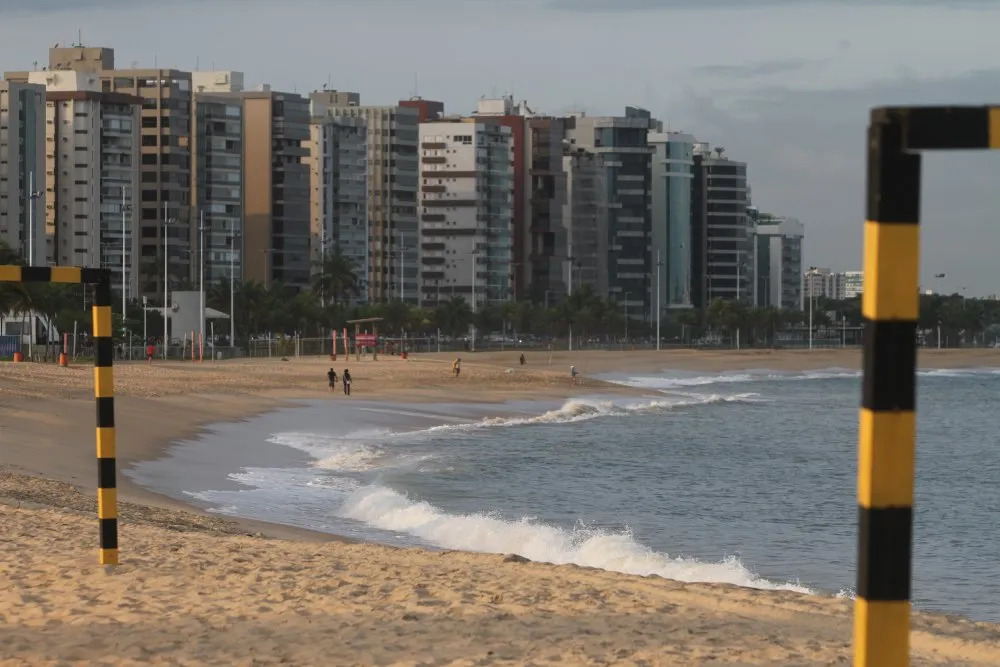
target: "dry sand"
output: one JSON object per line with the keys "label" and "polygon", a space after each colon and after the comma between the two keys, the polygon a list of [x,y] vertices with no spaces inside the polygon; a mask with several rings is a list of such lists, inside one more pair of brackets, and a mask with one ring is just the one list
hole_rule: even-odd
{"label": "dry sand", "polygon": [[[0,364],[0,665],[361,665],[618,664],[689,665],[712,664],[820,665],[850,663],[850,603],[846,600],[636,577],[581,568],[509,561],[500,556],[406,550],[330,541],[331,537],[268,524],[212,518],[123,482],[121,512],[122,565],[110,575],[96,565],[96,521],[94,517],[91,373],[88,368]],[[860,366],[856,350],[803,352],[591,352],[529,353],[525,369],[516,365],[517,352],[463,354],[463,375],[457,382],[448,373],[453,354],[336,362],[336,369],[352,368],[355,397],[325,391],[326,360],[124,364],[116,367],[120,466],[157,456],[173,440],[194,435],[203,424],[245,418],[297,398],[489,401],[629,390],[586,378],[574,386],[567,373],[573,363],[584,373],[654,371],[663,368],[710,371],[762,368],[781,370]],[[915,664],[1000,665],[1000,627],[931,615],[916,615],[912,640]],[[920,358],[924,367],[1000,366],[1000,351],[929,351]]]}

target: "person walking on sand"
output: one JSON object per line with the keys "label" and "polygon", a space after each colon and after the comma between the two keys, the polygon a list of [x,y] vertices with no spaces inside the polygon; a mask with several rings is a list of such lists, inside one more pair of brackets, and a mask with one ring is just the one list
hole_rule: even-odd
{"label": "person walking on sand", "polygon": [[520,365],[525,365],[526,361],[525,355],[522,353],[519,360],[520,361]]}
{"label": "person walking on sand", "polygon": [[342,380],[344,392],[345,395],[351,395],[351,388],[352,380],[349,369],[345,369],[342,375]]}
{"label": "person walking on sand", "polygon": [[578,373],[576,368],[573,364],[570,369],[571,377],[574,384],[578,383],[577,382],[577,377]]}
{"label": "person walking on sand", "polygon": [[146,351],[148,364],[152,364],[153,359],[155,355],[156,349],[151,340],[147,345]]}
{"label": "person walking on sand", "polygon": [[453,362],[452,369],[453,374],[456,379],[458,378],[461,372],[461,358],[459,357]]}
{"label": "person walking on sand", "polygon": [[330,392],[334,392],[337,381],[337,375],[334,369],[330,368],[327,374],[328,378]]}

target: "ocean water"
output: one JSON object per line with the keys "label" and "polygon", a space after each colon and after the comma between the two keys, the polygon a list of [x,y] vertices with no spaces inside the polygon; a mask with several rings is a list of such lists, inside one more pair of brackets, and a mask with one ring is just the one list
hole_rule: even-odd
{"label": "ocean water", "polygon": [[[524,555],[533,560],[583,565],[636,574],[821,594],[852,595],[856,554],[856,450],[860,375],[843,368],[803,373],[776,373],[765,370],[715,374],[670,372],[605,376],[610,380],[643,389],[646,397],[596,396],[563,402],[490,405],[403,405],[333,399],[308,403],[245,422],[215,426],[204,438],[175,446],[167,457],[125,472],[141,484],[221,513],[288,524],[389,544]],[[917,608],[960,614],[979,620],[1000,621],[1000,413],[994,407],[1000,388],[1000,370],[922,371],[918,388],[918,472],[916,497],[913,598]]]}

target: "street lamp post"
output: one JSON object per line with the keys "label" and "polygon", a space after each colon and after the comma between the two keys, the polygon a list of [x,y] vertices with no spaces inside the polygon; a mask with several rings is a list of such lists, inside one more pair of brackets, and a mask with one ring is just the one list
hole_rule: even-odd
{"label": "street lamp post", "polygon": [[169,333],[169,262],[169,225],[177,221],[168,216],[168,203],[164,201],[163,216],[163,248],[164,256],[163,311],[163,358],[166,360],[168,356],[168,350],[170,342]]}
{"label": "street lamp post", "polygon": [[813,350],[813,308],[815,292],[815,282],[812,278],[816,270],[816,267],[810,267],[809,270],[810,277],[809,286],[809,300],[808,323],[809,330],[808,337],[808,349]]}
{"label": "street lamp post", "polygon": [[657,253],[656,276],[656,290],[656,350],[660,351],[661,347],[660,328],[662,316],[661,305],[661,277],[660,273],[662,264],[660,257],[660,252],[658,249]]}
{"label": "street lamp post", "polygon": [[237,235],[234,233],[230,238],[230,333],[229,344],[230,348],[235,348],[235,254],[235,246]]}
{"label": "street lamp post", "polygon": [[205,284],[205,234],[204,211],[201,211],[199,222],[199,287],[200,312],[200,319],[199,323],[200,331],[200,340],[204,345],[206,326],[205,327],[206,311]]}
{"label": "street lamp post", "polygon": [[28,228],[27,232],[28,240],[28,255],[27,262],[28,266],[34,266],[35,262],[35,201],[41,197],[41,191],[35,190],[34,175],[33,171],[29,173],[29,191],[26,198],[28,205]]}
{"label": "street lamp post", "polygon": [[471,286],[471,304],[473,316],[472,329],[471,351],[475,351],[476,330],[475,317],[477,311],[476,304],[476,287],[477,269],[476,265],[478,257],[478,253],[474,250],[471,256],[472,275],[471,276],[472,281]]}
{"label": "street lamp post", "polygon": [[124,322],[126,318],[126,311],[128,291],[127,282],[127,252],[126,248],[127,228],[127,217],[133,207],[127,203],[126,196],[126,186],[121,188],[122,194],[122,264],[121,268],[122,276],[122,317]]}

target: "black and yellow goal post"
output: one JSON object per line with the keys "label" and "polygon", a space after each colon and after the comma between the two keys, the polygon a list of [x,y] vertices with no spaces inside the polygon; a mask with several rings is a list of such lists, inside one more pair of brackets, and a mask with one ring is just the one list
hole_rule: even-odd
{"label": "black and yellow goal post", "polygon": [[0,282],[78,284],[90,284],[93,288],[93,321],[92,340],[94,348],[94,391],[96,403],[96,428],[97,480],[100,562],[104,565],[118,565],[117,487],[116,476],[116,440],[114,394],[112,321],[111,312],[111,270],[68,267],[0,266]]}
{"label": "black and yellow goal post", "polygon": [[884,107],[873,109],[867,136],[867,194],[864,239],[864,290],[861,304],[864,319],[863,376],[858,455],[858,559],[854,627],[854,659],[856,667],[901,667],[909,664],[909,640],[916,447],[916,408],[917,330],[919,315],[919,224],[922,151],[1000,148],[1000,107],[941,107]]}

